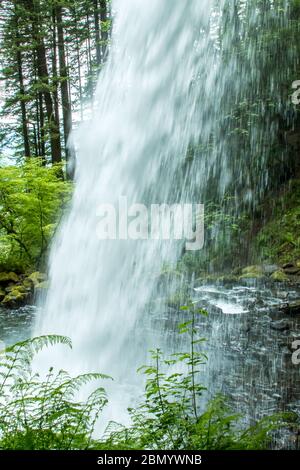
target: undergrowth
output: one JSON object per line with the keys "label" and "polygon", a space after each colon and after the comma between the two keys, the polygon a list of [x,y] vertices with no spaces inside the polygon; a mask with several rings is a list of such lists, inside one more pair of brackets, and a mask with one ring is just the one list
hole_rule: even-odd
{"label": "undergrowth", "polygon": [[206,356],[201,350],[201,345],[204,339],[198,336],[197,315],[206,315],[206,312],[191,305],[183,308],[190,317],[180,327],[180,333],[190,336],[190,350],[174,354],[169,358],[165,358],[160,350],[152,351],[152,361],[150,365],[144,366],[139,370],[148,377],[143,400],[137,408],[128,410],[131,417],[131,424],[128,428],[116,423],[109,423],[102,438],[95,438],[95,427],[108,400],[103,386],[97,386],[84,402],[78,401],[78,391],[89,382],[110,379],[99,372],[72,377],[65,371],[55,371],[51,368],[45,378],[32,372],[32,361],[35,354],[43,348],[60,343],[70,347],[71,343],[68,338],[61,336],[44,336],[20,342],[3,350],[0,357],[0,449],[23,449],[27,450],[48,449],[70,450],[75,449],[119,449],[123,450],[140,449],[192,449],[196,450],[231,449],[263,449],[268,447],[272,437],[272,432],[286,425],[296,417],[292,414],[283,413],[262,419],[253,426],[245,429],[241,416],[232,412],[225,397],[218,396],[209,403],[204,411],[199,405],[199,399],[205,390],[200,381],[201,369],[206,360]]}

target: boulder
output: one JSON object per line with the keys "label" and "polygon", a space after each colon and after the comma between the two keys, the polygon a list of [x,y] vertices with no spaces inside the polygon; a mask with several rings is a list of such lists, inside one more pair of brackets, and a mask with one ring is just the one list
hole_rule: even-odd
{"label": "boulder", "polygon": [[5,296],[1,303],[6,307],[11,308],[19,307],[25,303],[28,297],[28,293],[24,292],[24,291],[21,286],[15,286],[15,288]]}

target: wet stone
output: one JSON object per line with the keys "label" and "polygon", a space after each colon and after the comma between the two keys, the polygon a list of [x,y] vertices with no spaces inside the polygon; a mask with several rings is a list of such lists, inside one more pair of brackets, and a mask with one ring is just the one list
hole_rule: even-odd
{"label": "wet stone", "polygon": [[278,331],[286,331],[290,329],[290,323],[287,321],[283,319],[282,320],[274,321],[272,321],[270,325],[271,329]]}

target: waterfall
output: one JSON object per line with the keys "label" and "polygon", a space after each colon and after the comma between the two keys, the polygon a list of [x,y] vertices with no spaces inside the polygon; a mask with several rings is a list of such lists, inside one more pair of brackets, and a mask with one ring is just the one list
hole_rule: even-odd
{"label": "waterfall", "polygon": [[[99,371],[113,376],[116,380],[111,390],[117,390],[109,416],[118,421],[135,393],[131,387],[138,387],[135,371],[136,367],[144,363],[148,348],[158,346],[144,309],[155,291],[157,278],[165,261],[176,260],[182,249],[182,243],[152,240],[100,240],[98,234],[99,206],[106,203],[117,207],[121,197],[126,197],[128,204],[194,202],[196,188],[206,191],[211,174],[218,180],[216,191],[222,194],[240,167],[236,161],[233,173],[230,164],[230,152],[225,148],[226,133],[220,124],[220,108],[226,101],[228,89],[237,97],[248,71],[246,67],[235,88],[232,77],[239,67],[231,57],[221,65],[217,35],[221,5],[214,9],[212,0],[176,0],[168,1],[114,0],[112,8],[115,13],[112,44],[108,61],[99,77],[93,105],[93,116],[82,125],[75,137],[78,149],[75,189],[70,210],[62,224],[53,246],[50,261],[50,288],[35,327],[35,334],[57,333],[69,336],[73,343],[73,351],[69,353],[59,347],[50,357],[42,356],[39,360],[45,364],[63,367],[73,373],[88,371]],[[215,149],[203,157],[188,182],[184,177],[181,185],[176,184],[180,170],[193,143],[210,143],[215,134]],[[231,29],[223,40],[228,50],[235,37]]]}

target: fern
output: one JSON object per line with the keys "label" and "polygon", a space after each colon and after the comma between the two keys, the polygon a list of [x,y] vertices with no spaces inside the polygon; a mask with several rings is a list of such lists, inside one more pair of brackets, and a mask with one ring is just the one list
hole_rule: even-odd
{"label": "fern", "polygon": [[65,336],[50,335],[35,338],[20,342],[8,347],[2,352],[0,389],[1,393],[0,412],[0,449],[80,449],[87,448],[91,445],[93,432],[98,418],[107,401],[107,397],[103,387],[96,388],[83,403],[75,401],[75,397],[82,387],[92,381],[97,381],[110,378],[104,374],[92,373],[71,377],[65,370],[56,372],[51,368],[43,381],[37,374],[32,375],[31,364],[34,355],[42,349],[59,343],[71,347],[71,340]]}

